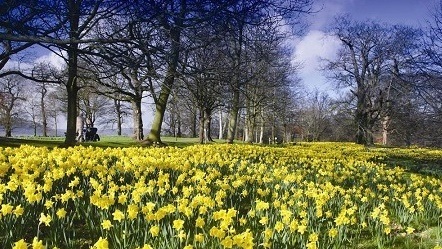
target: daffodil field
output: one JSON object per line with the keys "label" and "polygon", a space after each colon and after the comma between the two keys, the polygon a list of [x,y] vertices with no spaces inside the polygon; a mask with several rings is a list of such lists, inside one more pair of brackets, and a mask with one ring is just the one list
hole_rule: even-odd
{"label": "daffodil field", "polygon": [[[92,147],[54,148],[23,146],[19,148],[0,148],[0,248],[113,248],[117,249],[160,248],[361,248],[368,242],[372,248],[437,248],[442,248],[442,217],[442,180],[435,176],[407,172],[401,165],[393,166],[381,163],[388,153],[388,149],[369,149],[349,143],[307,143],[283,147],[268,147],[249,145],[198,145],[181,148],[96,148]],[[423,150],[416,155],[442,158],[441,150]],[[426,237],[424,232],[431,228],[436,233]],[[408,153],[412,151],[404,149],[400,153]]]}

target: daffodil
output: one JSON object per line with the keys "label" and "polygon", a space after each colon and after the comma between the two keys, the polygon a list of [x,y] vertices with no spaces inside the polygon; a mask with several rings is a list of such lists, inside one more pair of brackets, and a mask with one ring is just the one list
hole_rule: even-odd
{"label": "daffodil", "polygon": [[153,237],[154,237],[158,236],[160,229],[158,226],[155,225],[153,226],[149,229],[149,231]]}
{"label": "daffodil", "polygon": [[32,244],[32,249],[46,249],[46,246],[43,245],[43,241],[39,240],[37,239],[39,238],[34,237]]}
{"label": "daffodil", "polygon": [[107,220],[103,220],[101,224],[101,225],[104,230],[108,230],[113,227],[113,226],[110,220],[106,219]]}
{"label": "daffodil", "polygon": [[121,222],[125,217],[124,213],[121,211],[117,209],[112,213],[113,217],[113,221],[114,220]]}
{"label": "daffodil", "polygon": [[107,239],[105,238],[100,237],[96,243],[94,244],[92,248],[95,249],[107,249],[109,248],[109,244]]}
{"label": "daffodil", "polygon": [[61,219],[61,218],[65,218],[67,213],[65,209],[63,208],[59,208],[61,209],[58,209],[56,213],[57,217]]}
{"label": "daffodil", "polygon": [[41,212],[39,220],[39,224],[43,224],[43,222],[46,226],[50,226],[50,223],[52,220],[51,216],[47,215],[46,216],[43,212],[42,214]]}
{"label": "daffodil", "polygon": [[22,239],[14,243],[13,247],[11,248],[14,249],[26,249],[28,248],[28,244],[26,243],[24,239]]}

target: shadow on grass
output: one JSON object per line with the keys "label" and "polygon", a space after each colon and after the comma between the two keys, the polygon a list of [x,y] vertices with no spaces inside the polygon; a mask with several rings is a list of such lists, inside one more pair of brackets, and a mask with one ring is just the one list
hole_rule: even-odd
{"label": "shadow on grass", "polygon": [[25,144],[38,147],[42,147],[42,146],[51,148],[63,145],[64,141],[65,140],[57,139],[30,139],[16,138],[12,138],[0,137],[0,147],[20,147],[20,146]]}
{"label": "shadow on grass", "polygon": [[380,160],[377,161],[385,164],[389,167],[400,167],[405,169],[409,172],[435,176],[442,176],[442,154],[436,155],[431,155],[425,152],[415,153],[407,153],[407,149],[403,152],[387,152],[386,156]]}

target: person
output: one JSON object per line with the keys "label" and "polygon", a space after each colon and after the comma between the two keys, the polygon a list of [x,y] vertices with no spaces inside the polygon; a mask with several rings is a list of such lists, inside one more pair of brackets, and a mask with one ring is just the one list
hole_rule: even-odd
{"label": "person", "polygon": [[77,139],[76,137],[77,142],[83,142],[84,138],[83,135],[84,123],[84,119],[82,115],[78,115],[80,116],[77,116],[76,125],[76,129]]}

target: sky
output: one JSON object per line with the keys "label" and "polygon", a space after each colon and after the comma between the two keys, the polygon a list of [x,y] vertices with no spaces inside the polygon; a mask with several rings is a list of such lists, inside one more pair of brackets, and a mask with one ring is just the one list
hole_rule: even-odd
{"label": "sky", "polygon": [[333,92],[334,87],[332,83],[328,83],[323,73],[320,69],[321,63],[319,58],[333,59],[340,45],[339,41],[332,37],[326,35],[326,31],[336,15],[345,14],[349,14],[353,19],[363,21],[369,19],[383,23],[408,25],[416,27],[423,27],[431,18],[431,14],[437,5],[438,0],[314,0],[314,9],[319,11],[307,17],[308,22],[310,24],[304,35],[300,37],[294,42],[295,50],[293,61],[302,65],[299,75],[305,87],[310,91],[317,89],[321,91]]}

